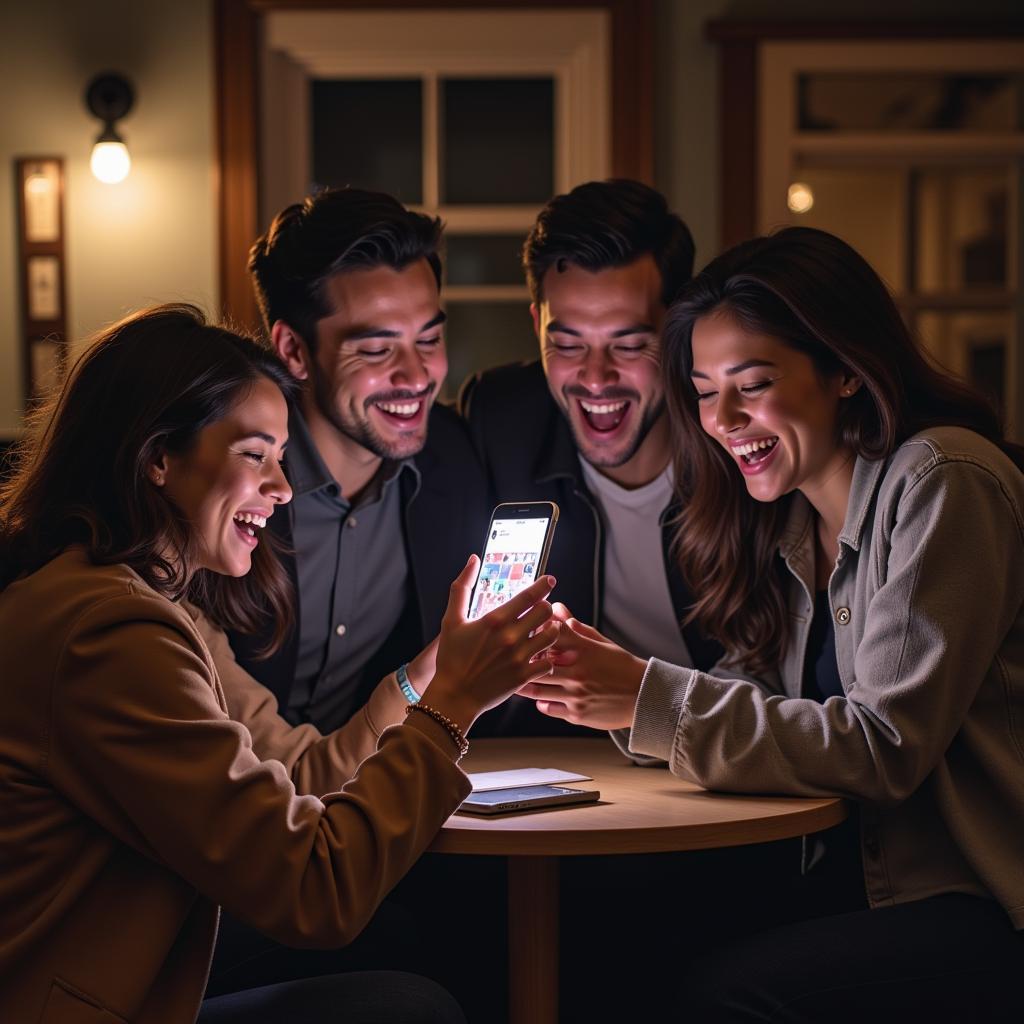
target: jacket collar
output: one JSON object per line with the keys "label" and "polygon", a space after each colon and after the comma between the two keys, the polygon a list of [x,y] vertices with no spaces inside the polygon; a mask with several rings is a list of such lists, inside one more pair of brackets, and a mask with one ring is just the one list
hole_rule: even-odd
{"label": "jacket collar", "polygon": [[859,550],[867,520],[883,477],[889,463],[888,459],[869,460],[857,455],[851,486],[849,502],[843,528],[839,536],[839,540],[854,550]]}

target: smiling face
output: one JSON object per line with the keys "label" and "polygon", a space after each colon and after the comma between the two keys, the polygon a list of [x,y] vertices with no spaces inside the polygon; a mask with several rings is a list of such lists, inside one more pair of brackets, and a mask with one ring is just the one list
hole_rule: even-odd
{"label": "smiling face", "polygon": [[165,454],[150,470],[151,479],[162,488],[193,527],[198,538],[199,567],[234,577],[244,576],[251,567],[252,552],[259,543],[258,534],[277,505],[291,500],[291,492],[280,463],[287,438],[287,404],[276,384],[261,376],[223,418],[202,428],[190,450],[181,454]]}
{"label": "smiling face", "polygon": [[542,283],[543,300],[531,307],[551,395],[567,417],[579,452],[591,464],[624,483],[646,483],[665,467],[669,453],[659,361],[660,331],[665,312],[661,300],[661,275],[650,253],[627,265],[592,272],[570,263],[547,270]]}
{"label": "smiling face", "polygon": [[429,263],[423,258],[399,271],[387,266],[338,272],[325,283],[325,299],[332,312],[318,321],[315,351],[303,350],[299,369],[286,351],[281,353],[297,376],[311,380],[303,408],[312,433],[322,451],[340,448],[357,461],[369,454],[378,458],[401,459],[416,454],[426,441],[428,413],[448,373],[437,284]]}
{"label": "smiling face", "polygon": [[692,332],[693,384],[697,393],[702,428],[728,451],[742,474],[749,494],[758,501],[771,502],[798,488],[820,509],[832,491],[844,486],[853,455],[836,440],[839,404],[857,389],[857,380],[839,373],[823,379],[809,356],[771,336],[746,331],[728,311],[717,311],[696,321]]}

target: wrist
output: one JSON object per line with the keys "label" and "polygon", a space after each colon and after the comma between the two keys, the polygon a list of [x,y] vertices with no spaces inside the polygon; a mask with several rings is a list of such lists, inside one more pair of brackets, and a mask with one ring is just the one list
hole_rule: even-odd
{"label": "wrist", "polygon": [[422,700],[451,720],[465,733],[469,730],[482,710],[477,701],[467,699],[464,695],[453,693],[444,684],[444,679],[436,675],[422,695]]}
{"label": "wrist", "polygon": [[417,704],[421,699],[421,694],[418,688],[413,685],[408,673],[408,665],[404,664],[399,666],[395,673],[397,683],[404,697],[409,704]]}

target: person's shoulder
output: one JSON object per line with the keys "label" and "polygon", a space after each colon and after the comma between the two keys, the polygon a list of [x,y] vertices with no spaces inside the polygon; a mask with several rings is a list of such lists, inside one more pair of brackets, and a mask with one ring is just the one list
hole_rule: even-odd
{"label": "person's shoulder", "polygon": [[959,469],[973,466],[983,469],[1016,487],[1024,487],[1024,474],[998,445],[973,430],[958,426],[937,426],[925,429],[906,439],[895,452],[891,460],[890,471],[915,477],[936,469],[955,472]]}
{"label": "person's shoulder", "polygon": [[72,636],[84,633],[104,634],[121,624],[144,622],[162,625],[182,634],[192,643],[195,639],[195,625],[182,608],[150,587],[132,568],[124,564],[99,564],[93,561],[84,548],[75,546],[57,556],[34,573],[10,585],[4,593],[5,603],[26,625],[23,636],[45,636],[54,649]]}

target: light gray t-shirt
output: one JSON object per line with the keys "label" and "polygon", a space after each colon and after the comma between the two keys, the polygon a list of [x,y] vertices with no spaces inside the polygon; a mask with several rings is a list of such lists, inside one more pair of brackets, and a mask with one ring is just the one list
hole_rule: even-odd
{"label": "light gray t-shirt", "polygon": [[601,610],[601,632],[640,658],[655,657],[677,665],[690,666],[692,662],[674,612],[665,568],[660,517],[671,502],[673,485],[671,465],[650,483],[636,489],[627,489],[606,477],[581,457],[581,465],[586,483],[597,504],[604,531],[604,574]]}

